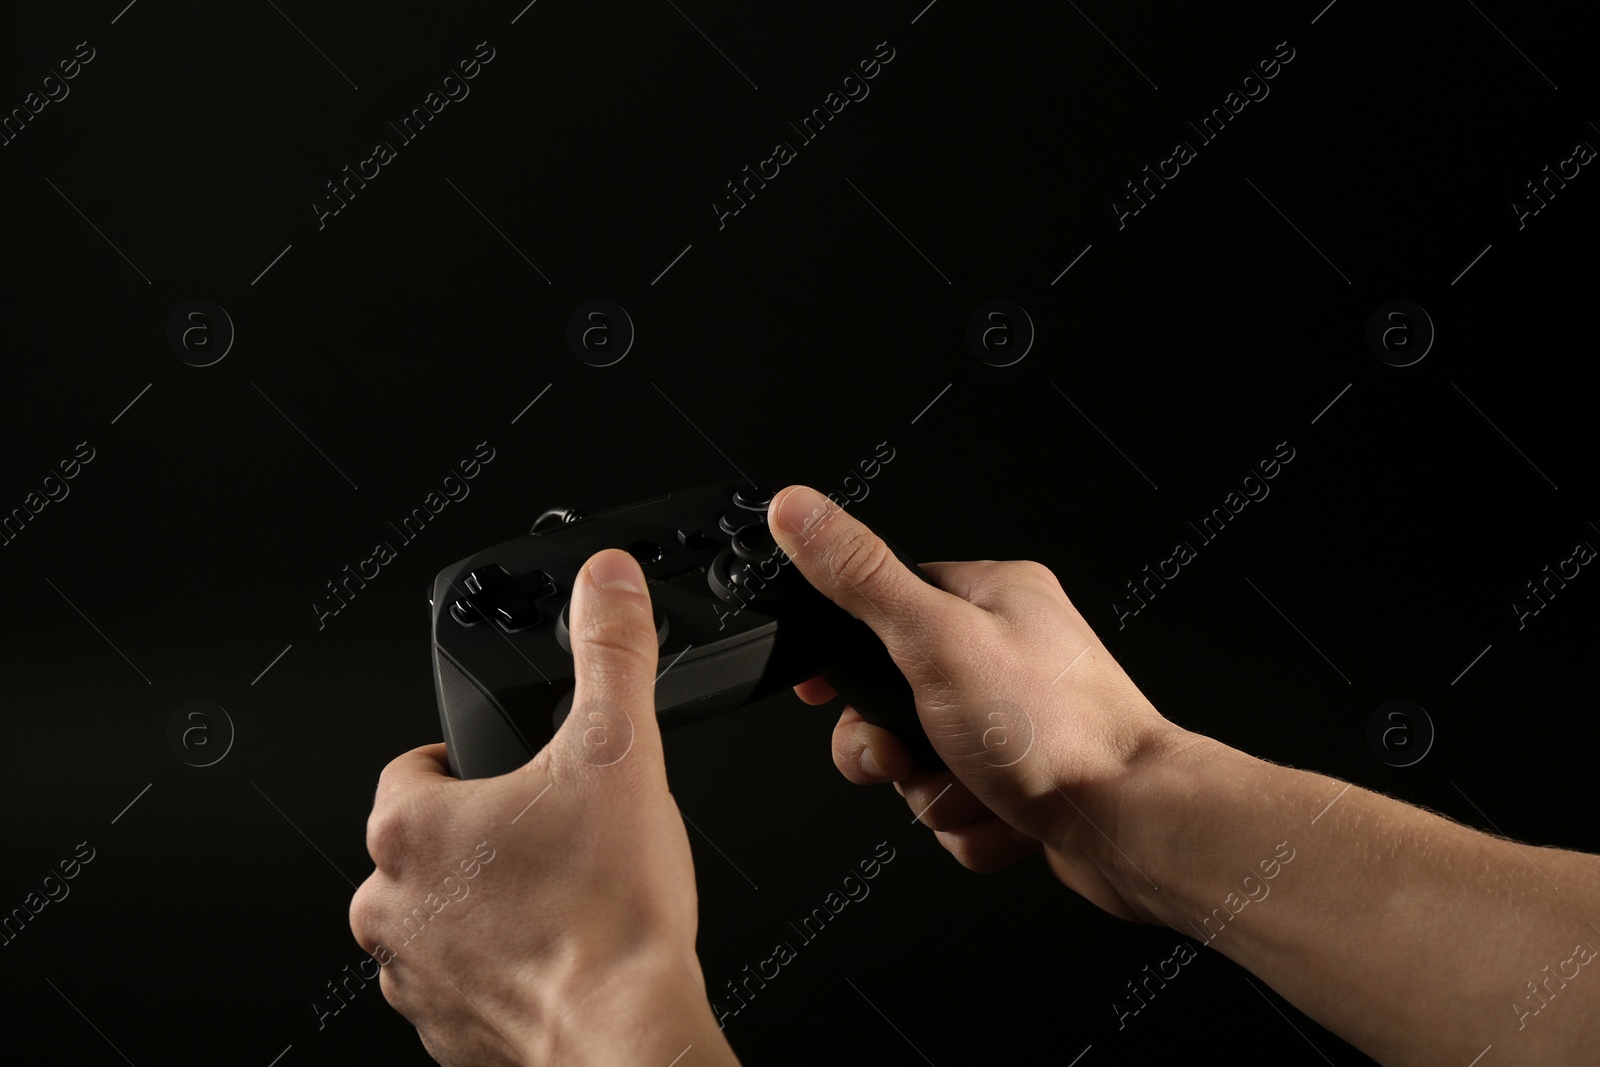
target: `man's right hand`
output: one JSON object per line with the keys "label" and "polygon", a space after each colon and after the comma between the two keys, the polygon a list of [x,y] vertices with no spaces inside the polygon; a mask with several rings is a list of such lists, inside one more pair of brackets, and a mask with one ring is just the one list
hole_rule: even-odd
{"label": "man's right hand", "polygon": [[[1031,561],[971,561],[921,564],[938,587],[925,583],[902,564],[876,534],[827,498],[805,486],[792,486],[774,496],[768,522],[781,548],[818,590],[873,629],[913,688],[920,721],[948,770],[915,768],[901,740],[846,707],[833,733],[833,756],[841,774],[859,784],[891,782],[961,864],[978,871],[996,870],[1044,846],[1050,864],[1064,883],[1102,908],[1124,918],[1153,922],[1154,917],[1127,901],[1101,872],[1105,839],[1085,810],[1089,797],[1112,796],[1136,763],[1195,738],[1164,719],[1110,655],[1046,566]],[[821,704],[837,695],[819,676],[794,688],[805,703]]]}

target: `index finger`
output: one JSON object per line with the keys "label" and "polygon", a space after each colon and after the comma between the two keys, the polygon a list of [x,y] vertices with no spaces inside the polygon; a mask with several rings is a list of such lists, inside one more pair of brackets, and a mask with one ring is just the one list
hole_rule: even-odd
{"label": "index finger", "polygon": [[447,761],[446,746],[442,741],[416,748],[395,758],[381,772],[376,791],[374,807],[380,806],[387,796],[443,781],[453,782],[460,781],[450,775]]}

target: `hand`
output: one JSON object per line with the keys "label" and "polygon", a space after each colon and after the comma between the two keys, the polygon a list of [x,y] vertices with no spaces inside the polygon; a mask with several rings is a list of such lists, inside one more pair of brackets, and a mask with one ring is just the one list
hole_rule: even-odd
{"label": "hand", "polygon": [[[863,524],[812,489],[795,485],[774,496],[768,522],[783,552],[821,592],[874,630],[912,686],[920,721],[948,769],[916,769],[900,740],[846,707],[833,733],[833,759],[843,775],[859,784],[890,781],[954,856],[971,870],[993,871],[1043,847],[1052,869],[1065,884],[1099,906],[1126,919],[1155,920],[1116,890],[1103,871],[1114,829],[1087,815],[1088,797],[1114,796],[1135,762],[1193,738],[1164,719],[1106,650],[1048,568],[1031,561],[921,563],[937,587],[919,579]],[[794,688],[804,702],[820,705],[837,695],[820,676]]]}
{"label": "hand", "polygon": [[462,782],[448,775],[444,744],[427,745],[397,758],[382,772],[367,829],[367,847],[377,868],[351,900],[350,925],[360,945],[382,965],[380,984],[386,999],[416,1026],[428,1053],[443,1065],[668,1062],[693,1047],[677,1064],[735,1063],[711,1012],[695,950],[697,903],[691,854],[683,820],[669,794],[653,700],[658,644],[640,566],[627,553],[611,548],[589,559],[573,588],[574,709],[552,741],[522,768],[500,777]]}

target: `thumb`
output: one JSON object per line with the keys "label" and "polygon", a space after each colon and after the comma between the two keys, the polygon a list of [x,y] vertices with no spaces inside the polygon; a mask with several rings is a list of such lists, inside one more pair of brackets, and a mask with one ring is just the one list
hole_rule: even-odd
{"label": "thumb", "polygon": [[962,627],[964,612],[974,610],[966,601],[930,584],[901,561],[882,538],[830,500],[809,487],[796,484],[778,493],[769,506],[769,525],[780,548],[819,592],[874,630],[906,677],[913,682],[943,677],[936,665]]}
{"label": "thumb", "polygon": [[660,789],[666,787],[661,736],[655,712],[655,676],[658,660],[658,640],[652,607],[640,566],[628,552],[613,548],[593,554],[581,570],[574,586],[569,616],[575,682],[572,709],[550,746],[559,750],[559,758],[603,768],[625,763],[637,774],[645,772]]}

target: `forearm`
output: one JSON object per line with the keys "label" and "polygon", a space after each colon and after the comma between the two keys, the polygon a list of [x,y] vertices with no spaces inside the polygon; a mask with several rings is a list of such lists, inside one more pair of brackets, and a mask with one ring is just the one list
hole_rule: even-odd
{"label": "forearm", "polygon": [[1312,1017],[1386,1065],[1471,1061],[1493,1043],[1496,1063],[1578,1062],[1580,1048],[1600,1049],[1600,960],[1587,962],[1600,947],[1600,857],[1513,844],[1369,791],[1313,773],[1275,766],[1198,735],[1174,731],[1135,759],[1127,780],[1112,788],[1087,788],[1077,802],[1095,826],[1072,825],[1067,845],[1088,858],[1134,912],[1213,947],[1255,974]]}

